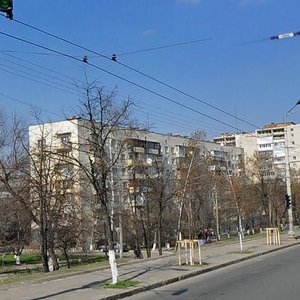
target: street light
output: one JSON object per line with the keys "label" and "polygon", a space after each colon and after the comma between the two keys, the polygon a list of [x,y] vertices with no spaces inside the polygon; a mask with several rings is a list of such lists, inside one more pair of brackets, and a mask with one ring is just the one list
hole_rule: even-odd
{"label": "street light", "polygon": [[293,223],[293,203],[291,195],[291,187],[290,172],[289,151],[288,139],[287,120],[288,115],[289,115],[294,108],[298,105],[300,105],[300,100],[298,100],[295,105],[291,108],[289,110],[286,114],[285,117],[285,157],[286,155],[285,162],[285,170],[286,172],[285,176],[286,182],[286,196],[289,197],[288,217],[289,221],[289,227],[288,234],[290,238],[295,238],[295,233]]}

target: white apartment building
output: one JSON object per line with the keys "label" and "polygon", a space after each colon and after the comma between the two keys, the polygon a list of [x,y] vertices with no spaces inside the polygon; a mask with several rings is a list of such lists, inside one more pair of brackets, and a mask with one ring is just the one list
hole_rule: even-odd
{"label": "white apartment building", "polygon": [[244,150],[245,162],[252,157],[255,151],[268,154],[272,157],[275,165],[279,168],[285,169],[286,155],[286,147],[288,147],[289,156],[289,160],[291,167],[297,170],[300,170],[300,124],[296,124],[292,122],[285,123],[274,123],[266,125],[263,128],[259,129],[252,133],[246,133],[232,134],[226,133],[213,139],[214,142],[224,145],[231,145],[243,148]]}
{"label": "white apartment building", "polygon": [[[157,133],[145,130],[136,129],[129,134],[124,130],[120,130],[119,137],[111,137],[109,147],[109,151],[112,158],[116,155],[115,150],[116,145],[126,138],[128,140],[126,149],[120,156],[120,161],[114,171],[112,182],[121,185],[130,189],[133,178],[132,171],[133,164],[137,161],[142,162],[146,165],[151,165],[151,161],[158,160],[162,161],[176,171],[176,165],[179,159],[185,157],[185,152],[191,141],[190,137],[185,137],[178,135]],[[29,128],[29,140],[31,149],[37,149],[43,145],[47,145],[52,148],[52,152],[56,152],[66,157],[71,155],[79,160],[83,162],[87,160],[88,156],[86,151],[80,151],[79,145],[87,145],[90,134],[87,130],[87,126],[84,125],[86,121],[82,119],[74,117],[75,118],[62,121],[31,126]],[[200,141],[199,144],[202,149],[203,155],[212,157],[215,165],[210,166],[212,170],[218,164],[229,174],[237,175],[240,170],[240,165],[243,161],[243,149],[238,147],[217,144],[212,142]],[[76,191],[80,189],[80,180],[75,180],[71,191]],[[142,174],[135,174],[135,177],[142,176]],[[76,172],[79,174],[79,170],[72,170]]]}

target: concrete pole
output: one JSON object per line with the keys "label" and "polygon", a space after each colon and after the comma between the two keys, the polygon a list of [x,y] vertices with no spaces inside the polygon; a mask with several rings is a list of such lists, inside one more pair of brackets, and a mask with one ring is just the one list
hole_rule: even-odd
{"label": "concrete pole", "polygon": [[286,155],[285,162],[285,174],[286,190],[286,194],[291,197],[289,198],[291,199],[289,208],[288,209],[288,215],[289,225],[288,234],[290,238],[293,238],[295,235],[293,224],[293,203],[291,195],[292,195],[291,187],[290,172],[289,152],[288,137],[287,118],[288,114],[287,112],[285,119],[285,157]]}
{"label": "concrete pole", "polygon": [[291,186],[290,171],[289,150],[288,135],[288,131],[287,118],[290,113],[294,107],[300,104],[300,100],[298,100],[296,104],[286,113],[285,118],[285,156],[286,154],[285,163],[286,190],[286,194],[291,197],[289,198],[291,199],[289,209],[288,207],[288,211],[289,227],[288,234],[290,238],[295,238],[295,233],[293,223],[293,204]]}

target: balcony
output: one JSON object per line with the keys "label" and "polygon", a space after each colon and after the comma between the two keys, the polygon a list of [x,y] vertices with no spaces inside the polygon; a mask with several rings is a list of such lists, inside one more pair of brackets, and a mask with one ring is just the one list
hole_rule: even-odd
{"label": "balcony", "polygon": [[156,155],[160,155],[160,153],[159,149],[148,148],[147,151],[147,153]]}
{"label": "balcony", "polygon": [[133,147],[133,152],[138,153],[145,153],[145,148],[143,147]]}

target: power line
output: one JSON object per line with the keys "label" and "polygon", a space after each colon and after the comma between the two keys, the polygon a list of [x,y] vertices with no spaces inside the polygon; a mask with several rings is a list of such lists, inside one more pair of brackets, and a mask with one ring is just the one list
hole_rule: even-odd
{"label": "power line", "polygon": [[[88,65],[93,67],[121,80],[131,84],[137,87],[155,95],[168,101],[178,105],[184,108],[194,112],[200,115],[215,121],[219,123],[227,126],[231,128],[236,130],[241,131],[240,128],[238,128],[234,126],[203,113],[193,108],[179,102],[161,94],[128,79],[112,72],[98,66],[90,63],[88,62],[84,62]],[[11,35],[0,31],[0,34],[5,36],[22,42],[51,52],[56,53],[76,61],[82,62],[82,60],[69,54],[56,50],[50,48],[30,41],[26,40],[22,38]]]}
{"label": "power line", "polygon": [[[1,64],[0,62],[0,66],[1,65],[8,68],[25,74],[30,76],[44,80],[46,80],[51,83],[53,83],[70,90],[77,91],[74,87],[67,86],[58,82],[53,81],[49,81],[49,80],[39,76],[35,75],[31,73],[20,70],[16,68],[14,68],[5,64]],[[13,62],[6,59],[4,60],[9,63],[26,69],[48,77],[64,83],[70,84],[70,83],[64,80],[58,79],[55,77],[51,75],[41,72],[29,67],[24,66],[24,65]]]}
{"label": "power line", "polygon": [[[151,113],[164,117],[167,115],[168,115],[174,120],[175,118],[176,122],[178,121],[176,120],[180,120],[185,123],[186,123],[187,120],[189,120],[189,124],[191,122],[198,125],[194,127],[200,126],[199,125],[199,124],[203,127],[210,129],[212,128],[216,129],[216,125],[211,124],[206,122],[202,122],[198,120],[188,117],[183,116],[182,114],[176,113],[170,113],[169,111],[159,108],[159,112],[156,112],[155,110],[147,108],[144,108]],[[153,108],[157,110],[157,107],[147,104],[149,103],[145,103],[139,102],[141,103],[136,106],[143,108],[143,106],[145,106]]]}
{"label": "power line", "polygon": [[[13,75],[18,77],[32,81],[46,86],[52,88],[74,95],[78,95],[76,94],[71,92],[60,88],[49,84],[44,82],[39,81],[17,73],[13,72],[12,71],[1,68],[0,69],[0,70]],[[29,76],[33,76],[35,75],[31,75]],[[0,65],[2,65],[1,63]]]}
{"label": "power line", "polygon": [[16,98],[0,92],[0,96],[5,97],[3,98],[7,98],[13,101],[27,106],[31,108],[35,108],[34,107],[42,111],[44,111],[57,116],[60,117],[62,117],[63,116],[56,113],[57,112],[50,111],[46,109],[40,107],[27,102]]}
{"label": "power line", "polygon": [[117,56],[121,56],[134,54],[144,52],[154,51],[163,49],[168,48],[174,47],[191,44],[207,41],[213,40],[215,38],[211,37],[208,37],[210,38],[206,38],[189,41],[176,43],[172,44],[165,45],[161,46],[153,47],[142,49],[119,53]]}
{"label": "power line", "polygon": [[[18,57],[11,54],[5,53],[2,54],[18,60],[37,67],[52,73],[59,75],[63,77],[68,78],[75,82],[80,82],[81,80],[75,78],[63,73],[59,72],[55,70],[50,69],[35,63],[31,61],[26,60]],[[0,52],[2,52],[1,50]]]}
{"label": "power line", "polygon": [[38,52],[22,51],[10,50],[6,49],[2,49],[1,51],[0,49],[0,52],[9,53],[27,54],[32,55],[38,55],[51,56],[55,56],[53,55],[60,56],[57,54],[52,54],[44,52]]}
{"label": "power line", "polygon": [[300,31],[296,32],[294,32],[284,33],[272,36],[266,37],[261,39],[253,40],[248,41],[234,44],[231,46],[242,46],[250,44],[263,42],[266,41],[280,40],[290,38],[296,37],[300,35]]}
{"label": "power line", "polygon": [[[203,100],[177,88],[173,86],[155,78],[141,71],[127,65],[118,61],[119,60],[113,60],[117,63],[122,66],[143,76],[156,82],[173,90],[182,94],[207,106],[227,115],[246,124],[250,125],[250,126],[255,128],[259,128],[259,126],[253,124],[221,109]],[[73,42],[54,34],[48,32],[34,26],[18,20],[14,19],[12,20],[22,25],[42,33],[49,36],[81,49],[89,52],[106,59],[111,60],[112,60],[112,58],[93,50],[85,47]]]}

